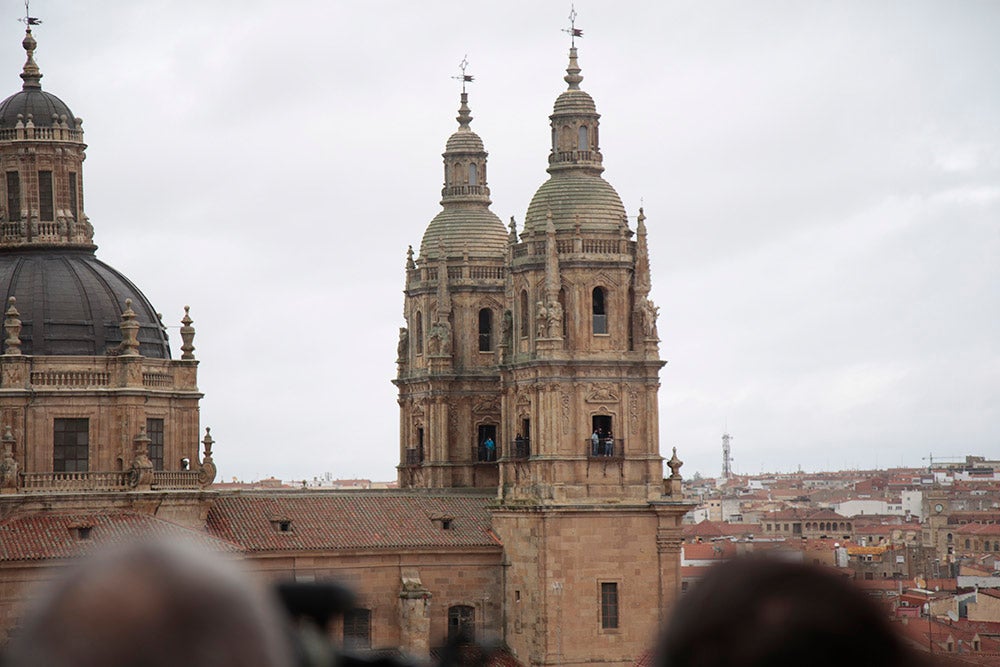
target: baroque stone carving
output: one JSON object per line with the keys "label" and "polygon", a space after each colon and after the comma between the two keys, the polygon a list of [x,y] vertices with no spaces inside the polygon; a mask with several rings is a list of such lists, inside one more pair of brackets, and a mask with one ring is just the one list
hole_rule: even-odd
{"label": "baroque stone carving", "polygon": [[473,408],[473,412],[479,414],[498,414],[500,410],[500,405],[498,397],[484,397],[476,400]]}
{"label": "baroque stone carving", "polygon": [[596,383],[591,385],[591,389],[585,400],[590,403],[600,403],[619,402],[619,397],[611,384],[600,384]]}
{"label": "baroque stone carving", "polygon": [[657,326],[657,321],[659,309],[648,297],[644,297],[636,306],[640,329],[646,339],[658,339]]}

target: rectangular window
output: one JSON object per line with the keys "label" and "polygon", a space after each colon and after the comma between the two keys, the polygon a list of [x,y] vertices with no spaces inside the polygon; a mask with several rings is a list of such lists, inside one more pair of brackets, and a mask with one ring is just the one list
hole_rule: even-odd
{"label": "rectangular window", "polygon": [[7,206],[8,220],[21,220],[21,199],[19,179],[19,173],[15,171],[11,171],[6,173],[7,197]]}
{"label": "rectangular window", "polygon": [[355,650],[365,650],[371,648],[371,613],[369,609],[356,608],[349,611],[344,615],[343,630],[343,642],[345,648]]}
{"label": "rectangular window", "polygon": [[619,626],[619,611],[618,584],[614,582],[605,582],[601,584],[601,629],[617,629]]}
{"label": "rectangular window", "polygon": [[53,191],[52,182],[52,171],[38,171],[39,208],[40,221],[54,221]]}
{"label": "rectangular window", "polygon": [[56,418],[54,425],[53,472],[87,472],[89,463],[89,420],[85,418],[66,419]]}
{"label": "rectangular window", "polygon": [[68,173],[69,194],[70,214],[73,220],[78,220],[78,205],[77,174],[72,172]]}
{"label": "rectangular window", "polygon": [[164,450],[164,420],[161,418],[148,418],[146,426],[147,435],[150,439],[149,450],[148,455],[153,464],[155,470],[163,470]]}

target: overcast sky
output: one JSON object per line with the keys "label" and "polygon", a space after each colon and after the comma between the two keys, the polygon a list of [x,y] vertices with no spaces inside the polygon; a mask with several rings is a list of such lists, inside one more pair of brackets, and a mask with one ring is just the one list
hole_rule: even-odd
{"label": "overcast sky", "polygon": [[[1000,455],[1000,2],[974,1],[605,2],[577,0],[582,85],[599,106],[606,179],[618,190],[633,221],[643,201],[649,234],[654,299],[661,308],[661,452],[677,447],[686,474],[718,475],[723,429],[733,434],[734,469],[742,473],[922,465],[921,456]],[[196,322],[203,426],[212,426],[221,477],[302,479],[328,472],[342,478],[394,479],[398,455],[398,409],[392,384],[407,244],[416,246],[439,206],[443,143],[456,126],[458,63],[468,54],[473,127],[487,144],[494,213],[521,222],[533,192],[546,178],[551,105],[565,86],[569,3],[506,0],[502,2],[157,1],[84,3],[34,0],[31,12],[45,20],[35,31],[44,89],[59,95],[82,120],[89,149],[82,183],[101,258],[131,278],[175,327],[187,303]],[[10,94],[21,87],[21,3],[8,1],[0,58]],[[174,355],[179,356],[179,334],[170,329]]]}

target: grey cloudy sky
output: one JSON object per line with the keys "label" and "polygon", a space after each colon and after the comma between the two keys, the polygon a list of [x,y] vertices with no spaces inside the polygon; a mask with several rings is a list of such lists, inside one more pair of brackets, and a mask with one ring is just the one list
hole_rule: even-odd
{"label": "grey cloudy sky", "polygon": [[[662,344],[661,451],[677,446],[687,473],[718,474],[721,434],[728,423],[737,472],[922,464],[921,456],[1000,455],[1000,5],[987,1],[579,2],[581,84],[598,102],[606,173],[633,217],[644,202]],[[545,180],[551,105],[565,86],[568,2],[486,2],[171,1],[82,3],[35,0],[31,10],[46,22],[35,31],[44,89],[59,95],[83,121],[89,147],[83,186],[101,258],[130,277],[174,325],[188,303],[196,323],[203,425],[212,426],[221,476],[303,478],[330,472],[339,477],[394,478],[398,454],[398,410],[392,384],[405,255],[439,208],[442,151],[458,107],[457,64],[468,53],[474,128],[487,144],[494,212],[521,221],[534,190]],[[22,61],[20,3],[10,2],[0,52],[8,92],[17,91]]]}

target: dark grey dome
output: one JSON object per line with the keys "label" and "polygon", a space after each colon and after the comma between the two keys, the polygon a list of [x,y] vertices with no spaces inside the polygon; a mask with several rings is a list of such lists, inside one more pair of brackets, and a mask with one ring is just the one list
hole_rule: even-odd
{"label": "dark grey dome", "polygon": [[0,103],[0,129],[7,129],[14,128],[18,120],[18,114],[22,115],[22,121],[26,123],[30,113],[34,126],[39,127],[52,127],[54,114],[60,118],[65,117],[65,121],[71,129],[75,127],[75,117],[67,105],[55,95],[36,88],[23,90],[12,95]]}
{"label": "dark grey dome", "polygon": [[103,355],[118,346],[122,338],[119,326],[126,299],[131,299],[139,329],[140,354],[147,357],[170,358],[167,335],[152,305],[133,283],[113,268],[97,259],[92,250],[58,250],[48,249],[0,251],[0,288],[5,310],[8,297],[14,296],[22,324],[22,353],[29,355]]}

